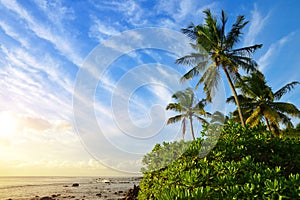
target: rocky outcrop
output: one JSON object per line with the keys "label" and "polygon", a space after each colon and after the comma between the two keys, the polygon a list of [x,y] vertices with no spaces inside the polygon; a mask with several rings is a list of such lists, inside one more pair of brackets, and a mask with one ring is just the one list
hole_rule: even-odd
{"label": "rocky outcrop", "polygon": [[139,186],[134,185],[134,187],[128,190],[124,198],[121,199],[123,200],[137,200],[138,193],[140,189]]}

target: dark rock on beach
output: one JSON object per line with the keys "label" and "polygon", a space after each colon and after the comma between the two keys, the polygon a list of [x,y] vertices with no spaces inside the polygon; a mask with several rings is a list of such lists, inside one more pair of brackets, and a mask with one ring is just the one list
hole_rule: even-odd
{"label": "dark rock on beach", "polygon": [[72,187],[79,187],[79,183],[74,183],[73,182]]}
{"label": "dark rock on beach", "polygon": [[102,195],[103,194],[100,193],[96,194],[96,196],[101,197]]}
{"label": "dark rock on beach", "polygon": [[121,199],[123,200],[137,200],[138,193],[140,188],[139,187],[139,186],[134,185],[134,188],[129,189],[124,198]]}
{"label": "dark rock on beach", "polygon": [[42,200],[56,200],[51,197],[47,196],[46,196],[39,199]]}

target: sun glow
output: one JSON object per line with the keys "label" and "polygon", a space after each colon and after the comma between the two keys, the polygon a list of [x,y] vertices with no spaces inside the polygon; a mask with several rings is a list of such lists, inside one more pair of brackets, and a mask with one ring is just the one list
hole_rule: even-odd
{"label": "sun glow", "polygon": [[4,112],[0,113],[0,136],[8,135],[16,132],[17,130],[18,122],[16,118],[12,113],[8,112]]}

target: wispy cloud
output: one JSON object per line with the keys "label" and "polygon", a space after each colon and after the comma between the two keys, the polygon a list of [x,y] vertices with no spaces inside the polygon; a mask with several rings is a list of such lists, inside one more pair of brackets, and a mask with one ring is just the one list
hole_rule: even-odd
{"label": "wispy cloud", "polygon": [[251,17],[249,29],[245,36],[244,45],[245,46],[247,46],[255,44],[255,42],[256,38],[263,29],[270,17],[270,13],[269,13],[264,16],[260,13],[258,9],[256,4],[254,4],[254,8],[251,12]]}
{"label": "wispy cloud", "polygon": [[[82,64],[82,57],[75,51],[74,50],[76,49],[73,43],[74,41],[70,42],[70,35],[66,34],[61,35],[56,33],[62,33],[61,29],[56,29],[52,27],[47,26],[42,22],[39,21],[34,17],[25,9],[18,4],[15,0],[1,0],[1,2],[4,6],[18,15],[21,19],[25,20],[26,24],[27,24],[29,29],[32,31],[40,38],[50,42],[59,52],[76,65],[79,66]],[[51,10],[47,10],[50,12],[51,14]]]}
{"label": "wispy cloud", "polygon": [[136,27],[140,27],[140,26],[149,24],[149,22],[147,19],[148,15],[149,17],[149,12],[143,8],[142,8],[140,4],[141,2],[133,0],[111,1],[107,0],[109,1],[101,1],[101,4],[97,1],[93,3],[95,7],[102,11],[113,11],[111,12],[122,14],[122,19],[129,23],[130,25],[131,26]]}
{"label": "wispy cloud", "polygon": [[294,35],[294,33],[291,33],[283,37],[274,43],[271,44],[265,54],[259,58],[257,62],[259,66],[260,70],[264,71],[272,61],[272,60],[286,43],[289,42]]}
{"label": "wispy cloud", "polygon": [[94,16],[90,17],[92,18],[93,24],[90,28],[89,35],[89,37],[94,38],[96,38],[100,44],[102,42],[109,37],[110,37],[119,33],[119,29],[118,31],[115,27],[108,25],[110,24],[106,24],[102,21],[96,17]]}
{"label": "wispy cloud", "polygon": [[49,1],[45,0],[34,0],[35,3],[38,7],[41,10],[45,13],[47,18],[54,24],[59,27],[65,30],[64,25],[62,22],[69,20],[74,20],[76,17],[75,13],[73,9],[73,8],[65,6],[62,1],[56,0]]}
{"label": "wispy cloud", "polygon": [[[71,109],[70,105],[71,99],[67,99],[72,95],[72,87],[70,79],[66,75],[64,78],[60,78],[63,74],[59,69],[60,63],[55,61],[49,56],[46,55],[43,59],[38,60],[28,52],[23,50],[22,48],[17,48],[7,49],[3,45],[1,49],[4,54],[4,56],[9,64],[4,71],[0,73],[1,80],[0,82],[3,89],[0,93],[0,97],[2,101],[7,102],[15,108],[12,110],[19,109],[25,111],[29,109],[36,110],[37,113],[41,114],[40,112],[44,109],[44,113],[64,116],[64,118],[70,118]],[[56,113],[56,109],[61,106],[65,108],[64,112]],[[5,100],[6,98],[10,98],[10,100]]]}
{"label": "wispy cloud", "polygon": [[6,34],[7,35],[16,41],[17,41],[23,46],[27,48],[31,47],[30,46],[30,42],[29,40],[25,38],[20,35],[20,31],[19,33],[15,28],[11,26],[7,23],[4,21],[0,21],[0,26],[4,31]]}
{"label": "wispy cloud", "polygon": [[214,3],[216,2],[206,4],[200,1],[190,0],[185,1],[181,1],[177,0],[173,1],[162,0],[157,2],[155,9],[160,14],[166,15],[167,17],[159,22],[159,24],[163,25],[164,27],[179,29],[187,26],[192,22],[196,24],[202,22],[198,20],[203,17],[203,15],[202,10],[209,9],[214,10],[218,7],[218,3]]}

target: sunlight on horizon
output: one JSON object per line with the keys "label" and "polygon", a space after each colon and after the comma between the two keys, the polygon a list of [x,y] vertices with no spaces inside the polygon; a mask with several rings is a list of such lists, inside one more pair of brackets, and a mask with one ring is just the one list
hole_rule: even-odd
{"label": "sunlight on horizon", "polygon": [[17,132],[17,128],[19,123],[15,116],[10,112],[3,112],[1,113],[0,114],[0,136],[7,136],[11,134],[13,134]]}

